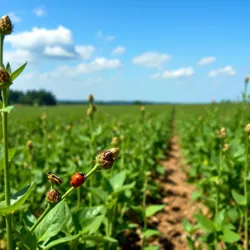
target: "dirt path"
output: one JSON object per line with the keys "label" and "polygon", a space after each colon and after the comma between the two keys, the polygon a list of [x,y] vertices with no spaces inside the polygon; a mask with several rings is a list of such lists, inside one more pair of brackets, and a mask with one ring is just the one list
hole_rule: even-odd
{"label": "dirt path", "polygon": [[194,187],[187,183],[187,178],[186,174],[182,171],[181,166],[182,160],[180,152],[180,147],[178,137],[174,136],[170,142],[170,148],[167,160],[162,162],[165,168],[165,175],[159,181],[163,188],[164,195],[162,201],[165,205],[165,209],[150,220],[158,224],[157,227],[162,234],[160,238],[151,243],[151,245],[156,245],[160,246],[160,249],[165,249],[184,250],[188,250],[186,239],[186,233],[183,229],[181,222],[184,217],[193,223],[192,215],[193,216],[197,209],[198,204],[191,204],[191,197]]}

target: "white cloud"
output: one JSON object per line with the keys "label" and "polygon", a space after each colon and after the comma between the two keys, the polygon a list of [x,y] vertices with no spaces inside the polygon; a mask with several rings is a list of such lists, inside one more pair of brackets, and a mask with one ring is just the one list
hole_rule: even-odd
{"label": "white cloud", "polygon": [[198,63],[200,65],[207,65],[212,63],[216,61],[216,58],[212,56],[208,56],[210,57],[205,57],[199,60]]}
{"label": "white cloud", "polygon": [[10,17],[12,23],[17,23],[21,22],[22,19],[15,14],[14,12],[9,12],[11,13],[8,13],[9,18]]}
{"label": "white cloud", "polygon": [[166,79],[173,78],[188,77],[192,76],[195,73],[192,67],[188,67],[186,68],[182,68],[174,70],[168,70],[162,73],[157,73],[151,76],[151,79]]}
{"label": "white cloud", "polygon": [[120,47],[116,47],[112,52],[112,55],[120,55],[124,53],[125,51],[125,47],[121,46],[118,46]]}
{"label": "white cloud", "polygon": [[28,63],[31,63],[35,61],[35,57],[30,51],[26,50],[21,50],[19,49],[15,51],[5,51],[4,56],[4,63],[6,64],[8,62],[12,65],[14,66],[19,65],[19,66],[28,61]]}
{"label": "white cloud", "polygon": [[209,77],[216,77],[220,75],[225,75],[232,76],[236,74],[236,72],[233,68],[232,66],[224,66],[226,67],[215,69],[216,70],[211,70],[208,74]]}
{"label": "white cloud", "polygon": [[169,61],[171,58],[172,57],[167,54],[164,54],[156,52],[146,52],[138,56],[133,58],[132,61],[135,64],[142,65],[142,66],[150,68],[151,67],[158,67],[160,66],[167,61]]}
{"label": "white cloud", "polygon": [[95,50],[95,47],[91,45],[79,45],[75,46],[75,48],[76,52],[80,55],[82,59],[90,59],[92,56]]}
{"label": "white cloud", "polygon": [[48,46],[59,45],[67,45],[72,44],[72,34],[71,30],[68,29],[63,26],[59,25],[57,29],[52,29],[38,28],[34,27],[31,31],[22,32],[17,34],[12,34],[11,36],[7,36],[5,41],[11,43],[13,48],[32,49],[42,47],[46,45]]}
{"label": "white cloud", "polygon": [[101,71],[109,69],[116,69],[122,66],[120,60],[116,59],[112,59],[110,60],[103,57],[97,57],[96,59],[89,63],[85,63],[79,64],[76,68],[76,72],[82,74],[87,74],[92,73],[97,71]]}
{"label": "white cloud", "polygon": [[69,52],[63,48],[59,46],[46,46],[44,50],[44,55],[48,56],[61,57],[71,57],[71,58],[75,56],[75,55]]}
{"label": "white cloud", "polygon": [[45,9],[41,7],[33,9],[33,11],[32,11],[36,16],[41,17],[39,16],[44,16],[46,13]]}

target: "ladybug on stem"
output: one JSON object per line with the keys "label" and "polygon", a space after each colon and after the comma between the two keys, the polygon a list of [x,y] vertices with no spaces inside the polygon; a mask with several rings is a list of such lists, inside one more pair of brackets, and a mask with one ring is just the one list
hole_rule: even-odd
{"label": "ladybug on stem", "polygon": [[82,173],[80,172],[75,173],[71,178],[70,181],[71,187],[72,185],[75,189],[76,188],[80,186],[84,183],[85,179],[85,175]]}

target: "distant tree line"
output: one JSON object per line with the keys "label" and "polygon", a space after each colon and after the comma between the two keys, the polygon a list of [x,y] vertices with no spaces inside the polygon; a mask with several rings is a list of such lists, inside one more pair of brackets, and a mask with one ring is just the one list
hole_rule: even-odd
{"label": "distant tree line", "polygon": [[9,96],[8,100],[10,104],[15,104],[34,105],[56,105],[57,103],[56,97],[50,92],[45,90],[29,90],[26,92],[14,90],[10,90],[9,92]]}

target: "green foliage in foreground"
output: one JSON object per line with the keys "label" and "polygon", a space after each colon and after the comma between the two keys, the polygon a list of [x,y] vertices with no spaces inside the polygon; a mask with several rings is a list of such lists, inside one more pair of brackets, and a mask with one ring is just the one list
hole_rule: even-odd
{"label": "green foliage in foreground", "polygon": [[[157,160],[165,158],[164,152],[167,148],[166,141],[171,135],[172,110],[170,106],[145,108],[145,111],[140,111],[138,106],[130,107],[126,110],[116,107],[98,107],[93,119],[86,115],[86,106],[63,107],[45,108],[16,107],[10,114],[9,133],[9,146],[11,194],[15,194],[18,190],[26,189],[18,200],[14,200],[15,207],[1,208],[0,202],[0,213],[5,214],[11,212],[14,216],[14,222],[16,226],[14,244],[20,247],[24,244],[27,249],[78,249],[93,249],[97,246],[101,249],[116,249],[120,246],[126,247],[129,243],[127,237],[128,229],[131,234],[139,229],[146,250],[147,239],[159,233],[156,229],[147,227],[147,217],[152,216],[164,207],[156,201],[161,199],[160,187],[155,183],[154,178],[164,173],[163,168]],[[50,210],[42,221],[30,235],[29,231],[47,206],[45,196],[51,187],[46,174],[51,171],[62,179],[62,185],[54,186],[62,195],[70,186],[70,178],[76,172],[87,173],[94,165],[95,156],[100,151],[114,146],[120,148],[120,155],[111,170],[97,172],[79,188],[72,192],[66,199]],[[4,216],[0,216],[0,238],[5,238]],[[1,181],[0,186],[0,199],[4,200],[3,191],[4,187]],[[0,161],[0,178],[4,177]],[[33,119],[29,118],[29,110]],[[22,119],[19,113],[23,113]]]}

